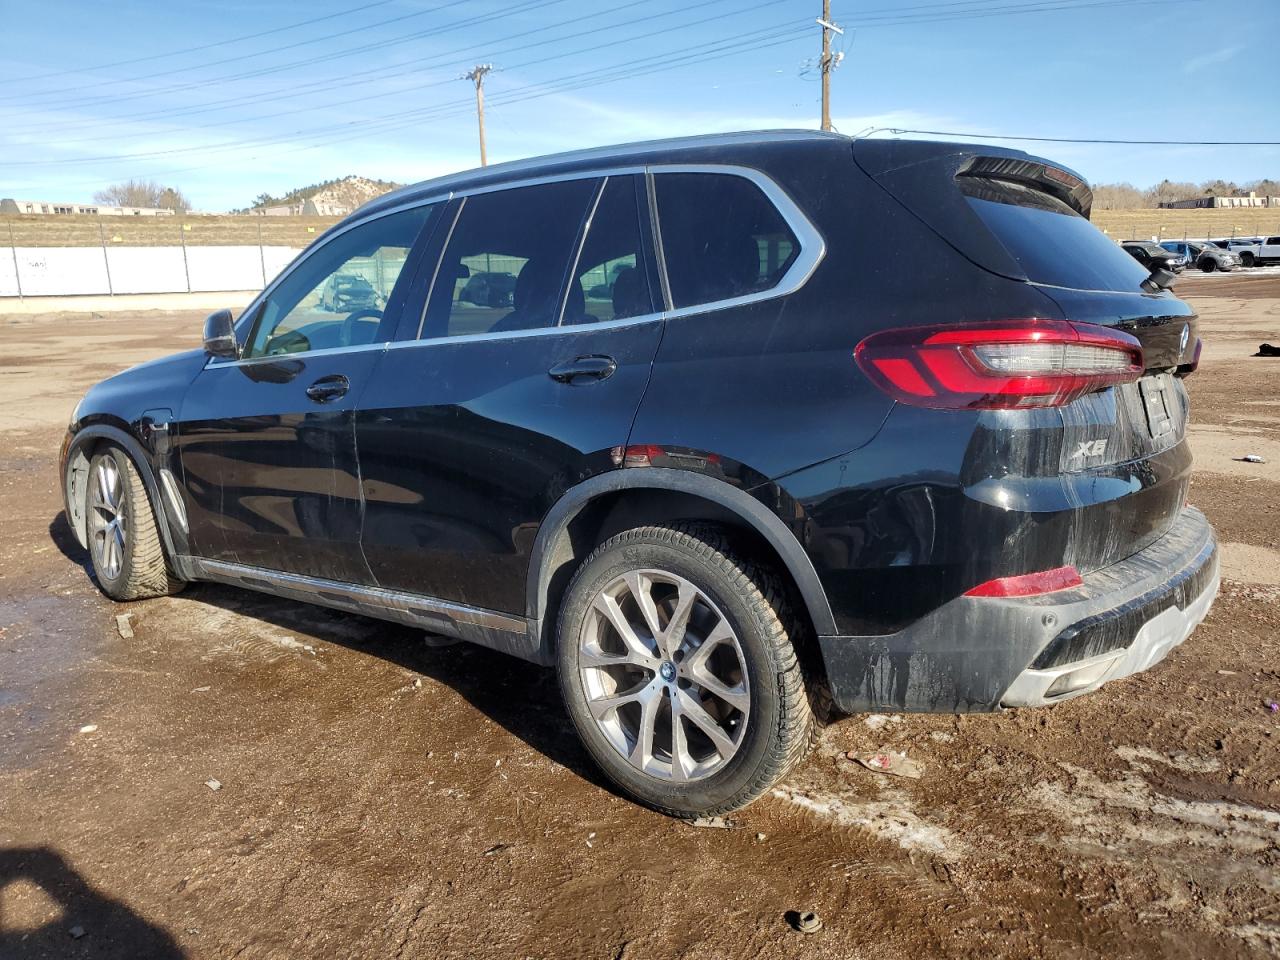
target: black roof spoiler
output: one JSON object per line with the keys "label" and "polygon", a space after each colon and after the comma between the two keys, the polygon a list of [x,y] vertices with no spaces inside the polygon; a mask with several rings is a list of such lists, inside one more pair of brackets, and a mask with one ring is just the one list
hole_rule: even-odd
{"label": "black roof spoiler", "polygon": [[1082,178],[1067,169],[1029,157],[973,156],[957,170],[956,176],[981,177],[1022,183],[1054,196],[1071,207],[1086,218],[1090,217],[1093,198],[1091,188]]}

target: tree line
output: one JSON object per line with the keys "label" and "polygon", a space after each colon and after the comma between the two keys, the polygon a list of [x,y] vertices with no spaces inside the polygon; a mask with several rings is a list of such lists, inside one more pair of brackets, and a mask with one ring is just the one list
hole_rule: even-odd
{"label": "tree line", "polygon": [[126,182],[115,184],[94,193],[95,202],[106,205],[126,207],[137,207],[167,209],[180,213],[191,210],[191,204],[181,190],[152,181],[131,179]]}
{"label": "tree line", "polygon": [[1220,179],[1208,180],[1198,185],[1190,182],[1178,182],[1167,180],[1143,190],[1127,182],[1100,184],[1093,185],[1094,209],[1111,210],[1154,208],[1166,203],[1210,196],[1245,196],[1252,192],[1259,196],[1280,196],[1280,181],[1265,178],[1241,184]]}

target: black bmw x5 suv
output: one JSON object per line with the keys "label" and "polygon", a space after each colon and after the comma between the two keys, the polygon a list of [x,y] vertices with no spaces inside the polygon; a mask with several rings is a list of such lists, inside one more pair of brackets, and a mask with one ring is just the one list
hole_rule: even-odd
{"label": "black bmw x5 suv", "polygon": [[[121,601],[172,592],[186,581],[217,581],[417,626],[557,668],[566,708],[592,758],[630,796],[680,817],[727,811],[755,799],[799,761],[824,710],[977,711],[1055,703],[1152,665],[1192,632],[1217,593],[1217,545],[1203,514],[1188,506],[1187,376],[1200,350],[1195,314],[1089,223],[1091,191],[1076,173],[1017,151],[936,142],[870,141],[801,131],[694,138],[601,149],[481,169],[409,187],[370,203],[318,239],[234,320],[225,310],[208,318],[203,348],[133,368],[92,388],[74,413],[60,462],[68,517],[106,594]],[[383,303],[336,314],[321,303],[328,277],[366,277]],[[462,297],[469,276],[499,271],[516,277],[511,301],[490,306]]]}

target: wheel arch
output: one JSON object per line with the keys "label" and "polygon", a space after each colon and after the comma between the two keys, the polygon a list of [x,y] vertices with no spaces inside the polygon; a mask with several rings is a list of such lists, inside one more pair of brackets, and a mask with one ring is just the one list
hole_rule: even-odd
{"label": "wheel arch", "polygon": [[815,568],[798,539],[779,516],[750,494],[721,480],[685,470],[664,468],[619,469],[589,479],[567,491],[545,516],[533,544],[526,593],[527,614],[542,663],[554,662],[555,626],[563,596],[576,567],[596,545],[621,530],[640,525],[678,519],[705,520],[739,528],[791,583],[798,603],[817,636],[836,633],[833,615]]}
{"label": "wheel arch", "polygon": [[82,428],[70,439],[64,459],[63,492],[67,521],[80,546],[88,548],[86,517],[82,509],[77,512],[74,480],[79,469],[87,477],[88,465],[96,449],[104,444],[117,446],[130,458],[146,488],[167,555],[172,559],[180,554],[173,539],[170,520],[151,461],[140,442],[123,429],[106,424],[94,424]]}

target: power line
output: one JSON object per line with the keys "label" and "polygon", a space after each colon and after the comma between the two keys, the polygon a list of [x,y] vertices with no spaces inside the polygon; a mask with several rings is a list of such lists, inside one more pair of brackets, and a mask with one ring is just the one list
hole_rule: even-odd
{"label": "power line", "polygon": [[[448,51],[429,63],[416,65],[408,71],[385,67],[349,74],[338,84],[326,81],[290,87],[286,92],[271,96],[243,96],[215,102],[196,110],[141,114],[136,116],[114,117],[88,123],[60,122],[53,129],[71,126],[95,126],[168,114],[187,116],[219,109],[219,105],[243,103],[261,104],[282,100],[296,100],[299,92],[309,87],[320,87],[307,92],[350,86],[351,80],[373,74],[385,74],[384,79],[416,74],[422,67],[460,65],[473,61],[474,47],[467,46]],[[700,8],[722,4],[729,0],[702,0],[677,9],[613,23],[531,43],[527,40],[532,35],[565,26],[581,23],[584,18],[576,16],[556,23],[498,38],[495,43],[516,42],[510,52],[525,51],[688,12]],[[629,43],[723,19],[719,14],[613,41],[584,47],[510,65],[507,69],[517,69],[541,64],[625,43]],[[300,112],[332,108],[369,100],[368,93],[346,99],[328,100],[316,105],[249,117],[239,116],[215,123],[178,127],[182,132],[295,115]],[[106,136],[60,140],[59,145],[119,140],[119,133]],[[592,17],[611,13],[650,2],[650,0],[628,0],[622,4],[596,12]],[[453,83],[456,77],[413,86],[414,91]],[[766,2],[734,11],[740,13],[763,8],[782,0],[766,0]],[[49,125],[27,125],[23,131],[51,129]],[[500,47],[487,49],[488,54],[509,52]],[[464,55],[455,60],[444,59],[455,54]],[[386,73],[390,68],[399,72]]]}
{"label": "power line", "polygon": [[[1090,2],[1073,2],[1069,0],[1039,0],[1031,3],[1004,3],[998,6],[976,8],[969,10],[938,14],[909,13],[912,8],[905,8],[879,16],[869,16],[864,13],[851,16],[845,23],[865,28],[909,25],[920,23],[939,23],[1037,13],[1068,12],[1087,9],[1111,7],[1154,6],[1166,7],[1176,3],[1202,3],[1206,0],[1094,0]],[[1002,2],[1002,0],[975,0],[975,2]]]}
{"label": "power line", "polygon": [[[680,66],[717,60],[743,52],[752,52],[794,42],[809,34],[810,27],[806,24],[791,29],[783,36],[766,37],[753,41],[725,39],[720,42],[722,49],[709,52],[702,44],[680,52],[654,55],[641,60],[667,60],[633,69],[641,61],[601,68],[562,78],[551,85],[518,95],[508,95],[497,105],[504,106],[536,99],[576,88],[587,82],[597,86],[637,78]],[[399,121],[409,114],[418,114],[414,119],[438,119],[465,114],[471,109],[471,100],[465,99],[448,104],[441,104],[398,115],[393,127],[385,118],[378,119],[379,126],[388,129],[404,125]],[[370,131],[365,129],[342,136],[330,136],[309,144],[288,143],[275,145],[288,146],[293,154],[366,137]],[[213,163],[152,172],[149,176],[164,177],[221,167]],[[86,189],[100,185],[101,179],[64,187]],[[242,158],[247,161],[260,160],[258,153]],[[353,121],[345,126],[350,126],[371,121]]]}
{"label": "power line", "polygon": [[[110,96],[88,99],[73,97],[63,102],[35,103],[33,107],[19,112],[29,113],[60,106],[82,107],[106,103],[117,103],[224,83],[259,77],[314,64],[343,58],[382,49],[449,32],[469,26],[481,25],[492,21],[495,16],[523,13],[565,2],[565,0],[524,0],[505,9],[417,32],[327,53],[308,58],[270,66],[238,74],[200,79],[183,84],[165,86],[120,96]],[[0,97],[0,101],[27,99],[34,95],[17,94]],[[458,4],[466,0],[453,0]]]}
{"label": "power line", "polygon": [[[259,77],[394,46],[468,26],[490,22],[497,16],[523,12],[560,3],[565,0],[528,0],[511,8],[418,32],[242,73],[210,78],[117,96],[111,95],[86,100],[79,96],[60,102],[39,102],[20,113],[30,113],[61,106],[83,107],[106,103],[118,103]],[[1087,3],[1077,3],[1070,0],[1041,0],[1029,3],[1010,3],[1006,0],[953,0],[947,3],[932,3],[903,8],[895,7],[867,11],[857,17],[855,25],[876,26],[891,26],[915,23],[941,22],[1025,13],[1050,12],[1098,7],[1199,2],[1204,0],[1097,0]],[[36,94],[12,94],[0,97],[1,102],[68,92],[79,93],[79,87]],[[942,10],[992,2],[1003,5],[954,11],[941,16],[916,12],[929,9]]]}
{"label": "power line", "polygon": [[391,3],[394,0],[375,0],[375,2],[310,19],[255,33],[186,48],[93,66],[68,69],[22,78],[26,80],[38,80],[80,73],[89,73],[100,70],[146,62],[192,53],[255,39],[357,13]]}
{"label": "power line", "polygon": [[[0,161],[0,167],[63,165],[70,164],[99,163],[154,159],[158,157],[197,152],[210,153],[244,147],[291,141],[295,138],[317,135],[333,130],[342,130],[357,127],[373,128],[386,122],[421,116],[436,110],[441,106],[456,106],[455,102],[383,115],[265,137],[254,137],[218,144],[183,147],[163,150],[104,156],[34,160]],[[789,33],[809,27],[794,27],[786,25],[775,25],[707,44],[699,44],[676,51],[670,51],[626,63],[591,70],[554,81],[553,84],[576,83],[586,80],[596,73],[641,64],[646,60],[674,56],[678,59],[695,59],[701,51],[716,49],[717,44],[752,42],[756,39],[770,39],[756,35],[785,28]]]}
{"label": "power line", "polygon": [[1065,138],[987,134],[964,132],[908,129],[902,128],[875,128],[865,136],[869,136],[877,132],[888,132],[894,134],[913,134],[981,139],[1084,144],[1121,145],[1198,146],[1280,146],[1280,141],[1213,141],[1104,139],[1106,138]]}
{"label": "power line", "polygon": [[[355,33],[365,31],[440,12],[449,8],[465,4],[468,0],[455,0],[433,8],[414,12],[360,26],[346,28],[340,31],[279,46],[268,49],[201,63],[197,65],[202,69],[233,63],[269,55],[274,56],[285,51],[337,38],[348,37]],[[94,84],[98,88],[130,83],[138,83],[155,78],[190,73],[190,66],[184,66],[138,76],[100,80]],[[25,94],[8,95],[0,100],[23,99],[33,97],[53,96],[64,93],[79,93],[82,89],[81,85]]]}

